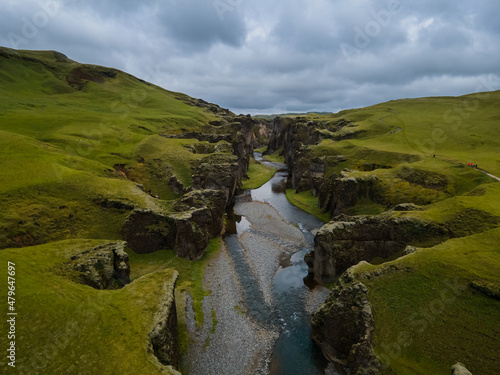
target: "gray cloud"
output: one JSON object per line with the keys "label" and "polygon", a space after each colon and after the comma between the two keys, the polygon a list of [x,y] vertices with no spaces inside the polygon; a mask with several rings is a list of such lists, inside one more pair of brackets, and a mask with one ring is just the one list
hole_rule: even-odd
{"label": "gray cloud", "polygon": [[226,44],[231,46],[238,47],[244,42],[246,35],[246,29],[244,21],[241,17],[237,17],[234,12],[231,17],[226,16],[222,22],[212,0],[167,0],[160,11],[160,21],[173,39],[186,44],[193,48],[207,50],[214,44],[218,42]]}
{"label": "gray cloud", "polygon": [[[498,46],[500,23],[493,0],[459,0],[455,1],[407,0],[360,0],[353,2],[334,0],[168,0],[135,1],[65,0],[3,0],[0,6],[0,45],[25,49],[57,49],[77,61],[116,67],[169,89],[179,91],[217,103],[238,113],[263,113],[284,111],[337,110],[362,106],[397,98],[433,95],[458,95],[474,92],[486,76],[493,82],[500,81],[500,50]],[[492,83],[487,89],[500,89]]]}

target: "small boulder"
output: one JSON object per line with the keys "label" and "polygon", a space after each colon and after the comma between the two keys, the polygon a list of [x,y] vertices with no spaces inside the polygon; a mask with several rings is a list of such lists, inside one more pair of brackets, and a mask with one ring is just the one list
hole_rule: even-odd
{"label": "small boulder", "polygon": [[417,252],[419,250],[414,246],[408,245],[403,251],[404,254],[407,255]]}
{"label": "small boulder", "polygon": [[454,375],[472,375],[472,374],[462,363],[458,362],[456,364],[452,366],[451,370],[451,374]]}

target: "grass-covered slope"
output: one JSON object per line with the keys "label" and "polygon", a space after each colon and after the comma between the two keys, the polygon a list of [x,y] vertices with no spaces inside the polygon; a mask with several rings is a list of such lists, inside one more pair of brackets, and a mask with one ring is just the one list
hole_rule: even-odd
{"label": "grass-covered slope", "polygon": [[[165,138],[161,135],[201,131],[209,133],[227,132],[229,124],[222,117],[231,113],[218,107],[182,94],[168,91],[114,69],[80,64],[54,51],[16,51],[0,47],[0,213],[0,269],[6,277],[8,260],[16,264],[16,295],[18,312],[16,364],[21,373],[32,374],[78,373],[83,374],[156,374],[173,372],[160,364],[149,347],[149,334],[162,297],[172,290],[177,268],[180,272],[180,292],[191,291],[197,304],[205,292],[201,289],[202,263],[190,268],[191,262],[177,259],[172,252],[160,252],[154,256],[154,267],[150,263],[150,257],[143,258],[130,252],[132,283],[120,290],[100,291],[74,282],[60,275],[60,267],[72,256],[97,245],[120,239],[122,225],[133,208],[152,209],[156,212],[169,211],[173,200],[181,196],[179,186],[190,187],[193,163],[208,155],[197,151],[207,149],[205,143],[192,139]],[[1,359],[0,372],[7,372],[7,363]],[[7,297],[7,283],[0,287],[1,294]],[[7,349],[7,336],[2,333],[1,344]],[[213,240],[210,247],[212,253],[220,242]],[[181,345],[186,345],[185,333],[181,332]],[[0,330],[6,333],[5,321]],[[219,147],[223,154],[228,147]]]}
{"label": "grass-covered slope", "polygon": [[[149,348],[149,333],[153,327],[153,322],[165,293],[171,291],[177,277],[176,271],[167,269],[147,274],[119,290],[98,290],[74,282],[61,274],[62,266],[73,256],[91,247],[108,243],[107,241],[91,240],[70,240],[19,249],[0,250],[1,270],[7,276],[7,262],[15,263],[16,318],[17,322],[15,335],[16,349],[16,369],[9,370],[22,374],[170,374],[178,373],[161,365]],[[5,362],[0,368],[2,373],[10,373]],[[1,326],[2,332],[7,332],[8,326],[5,319]],[[2,337],[2,345],[8,348],[5,333]]]}
{"label": "grass-covered slope", "polygon": [[438,97],[397,100],[360,109],[350,110],[319,118],[332,121],[343,119],[353,122],[352,127],[344,128],[341,132],[365,131],[349,143],[359,147],[365,147],[371,151],[420,155],[424,157],[434,155],[440,159],[461,164],[473,163],[495,175],[500,175],[500,156],[498,152],[500,141],[497,136],[498,130],[500,91],[467,95],[462,97]]}
{"label": "grass-covered slope", "polygon": [[320,144],[301,147],[300,155],[314,161],[325,160],[325,178],[348,178],[361,179],[376,176],[378,183],[360,196],[354,206],[346,208],[343,212],[352,215],[377,215],[403,203],[417,203],[423,210],[396,212],[388,214],[397,217],[415,217],[441,225],[450,235],[437,246],[419,248],[417,252],[383,264],[358,266],[356,271],[361,281],[367,285],[375,323],[374,350],[384,364],[392,368],[384,371],[389,374],[448,374],[452,365],[460,360],[474,374],[496,374],[500,351],[500,227],[500,182],[467,164],[472,163],[495,176],[500,176],[500,141],[498,137],[500,113],[500,90],[455,98],[447,97],[397,100],[369,107],[321,116],[308,116],[307,121],[325,125],[319,131],[324,133]]}
{"label": "grass-covered slope", "polygon": [[160,134],[199,130],[218,118],[210,111],[190,104],[193,100],[185,95],[164,90],[114,69],[78,64],[55,52],[42,52],[14,51],[2,48],[0,52],[0,161],[0,200],[4,208],[0,214],[0,243],[2,247],[24,246],[69,238],[117,238],[124,212],[118,209],[102,210],[101,203],[105,200],[114,200],[141,207],[159,206],[155,196],[167,201],[179,197],[166,182],[173,176],[186,186],[190,186],[191,170],[189,163],[204,156],[190,152],[185,146],[198,141],[163,138]]}

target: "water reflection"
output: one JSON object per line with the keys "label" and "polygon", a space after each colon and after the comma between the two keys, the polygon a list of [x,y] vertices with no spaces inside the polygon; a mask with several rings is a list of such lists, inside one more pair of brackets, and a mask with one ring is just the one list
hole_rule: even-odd
{"label": "water reflection", "polygon": [[282,180],[274,181],[272,184],[272,192],[275,193],[286,193],[286,188],[287,188],[285,179],[280,179]]}
{"label": "water reflection", "polygon": [[226,212],[226,216],[225,233],[227,235],[233,235],[240,234],[250,229],[251,224],[245,217],[240,215],[235,215],[233,207]]}

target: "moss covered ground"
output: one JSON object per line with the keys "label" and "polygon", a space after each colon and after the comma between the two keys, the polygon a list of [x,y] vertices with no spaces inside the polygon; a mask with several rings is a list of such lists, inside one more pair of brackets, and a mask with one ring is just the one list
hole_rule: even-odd
{"label": "moss covered ground", "polygon": [[[191,164],[204,155],[191,153],[186,146],[199,143],[195,140],[168,139],[160,135],[200,130],[218,117],[203,108],[188,105],[190,98],[182,94],[164,90],[122,72],[107,68],[84,65],[63,58],[55,52],[18,52],[2,48],[0,52],[2,90],[0,94],[0,158],[2,162],[0,170],[0,200],[4,209],[0,214],[1,242],[2,247],[29,245],[71,238],[116,238],[124,212],[103,211],[97,202],[106,199],[116,200],[140,207],[161,206],[178,196],[164,181],[173,176],[187,186],[191,183]],[[151,199],[158,196],[162,201]]]}
{"label": "moss covered ground", "polygon": [[[61,275],[60,269],[72,256],[89,248],[110,242],[99,240],[66,240],[48,244],[18,249],[5,249],[0,252],[1,271],[7,276],[7,262],[15,263],[16,332],[16,371],[28,374],[92,374],[101,373],[156,374],[175,373],[171,371],[162,370],[156,358],[148,348],[148,336],[161,300],[165,292],[171,289],[177,275],[176,271],[169,269],[156,270],[134,280],[131,284],[120,290],[98,290],[74,282]],[[7,335],[2,335],[1,344],[7,348]],[[7,321],[3,319],[1,332],[7,332]],[[8,373],[6,365],[2,365],[2,373]]]}
{"label": "moss covered ground", "polygon": [[271,162],[275,162],[284,163],[285,161],[285,157],[281,155],[280,154],[279,150],[274,153],[275,154],[267,155],[263,155],[263,159]]}
{"label": "moss covered ground", "polygon": [[252,158],[250,162],[248,173],[248,179],[244,180],[242,186],[244,190],[255,189],[259,188],[273,177],[276,171],[274,167],[267,166],[256,161]]}
{"label": "moss covered ground", "polygon": [[286,196],[289,202],[294,205],[312,214],[324,222],[329,222],[330,218],[328,213],[323,213],[318,207],[318,198],[313,196],[310,190],[302,192],[297,194],[294,189],[287,189]]}

